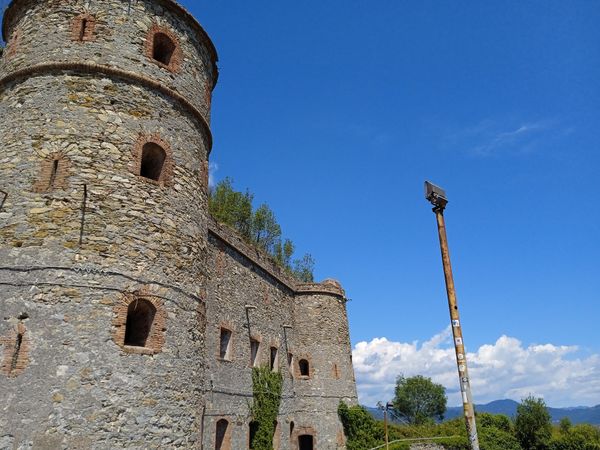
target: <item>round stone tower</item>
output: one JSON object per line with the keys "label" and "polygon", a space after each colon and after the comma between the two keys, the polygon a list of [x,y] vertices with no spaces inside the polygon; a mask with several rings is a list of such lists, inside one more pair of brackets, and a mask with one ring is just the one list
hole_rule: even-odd
{"label": "round stone tower", "polygon": [[7,45],[0,60],[0,402],[0,448],[195,448],[200,446],[204,405],[206,297],[208,155],[212,144],[209,126],[211,93],[217,79],[216,52],[204,29],[173,0],[43,0],[14,0],[5,13],[2,32]]}

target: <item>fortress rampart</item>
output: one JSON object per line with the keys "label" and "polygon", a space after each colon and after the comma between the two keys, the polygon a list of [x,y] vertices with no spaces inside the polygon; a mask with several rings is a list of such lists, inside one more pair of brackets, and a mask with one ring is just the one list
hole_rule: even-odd
{"label": "fortress rampart", "polygon": [[210,95],[218,78],[216,51],[203,29],[184,9],[171,0],[105,0],[99,3],[70,0],[14,0],[4,16],[3,31],[8,43],[0,62],[0,353],[0,448],[199,448],[227,450],[248,449],[253,366],[268,365],[284,374],[284,386],[275,439],[276,449],[343,448],[343,435],[336,412],[339,401],[356,402],[344,291],[335,281],[300,286],[261,252],[246,244],[231,230],[214,222],[208,214],[208,159],[212,142],[210,131]]}

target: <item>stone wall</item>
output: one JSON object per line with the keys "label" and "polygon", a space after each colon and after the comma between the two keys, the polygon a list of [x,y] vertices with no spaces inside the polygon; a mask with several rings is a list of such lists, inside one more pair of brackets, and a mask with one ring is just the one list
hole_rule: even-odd
{"label": "stone wall", "polygon": [[[207,365],[210,375],[205,424],[205,446],[214,449],[218,421],[225,419],[229,425],[227,432],[233,449],[247,448],[251,419],[250,408],[252,397],[252,365],[271,365],[271,349],[277,352],[274,368],[283,374],[283,392],[275,439],[278,450],[298,449],[298,438],[304,434],[311,434],[316,449],[344,449],[343,430],[336,412],[340,400],[352,405],[357,402],[345,304],[345,295],[339,284],[330,281],[322,284],[297,285],[263,253],[247,245],[227,227],[209,223],[209,245],[211,249],[209,290],[207,297]],[[223,359],[219,354],[221,329],[231,330],[232,334],[229,353]],[[308,377],[303,375],[299,366],[301,360],[309,361]],[[251,339],[259,343],[256,359],[252,360]]]}
{"label": "stone wall", "polygon": [[[300,435],[311,435],[316,448],[325,450],[345,447],[336,408],[340,400],[356,403],[344,290],[335,282],[299,286],[264,253],[246,244],[236,233],[211,221],[208,214],[208,156],[210,152],[210,93],[217,79],[216,54],[204,31],[182,8],[170,0],[129,1],[14,0],[4,18],[3,33],[10,38],[0,64],[0,202],[0,350],[0,448],[214,448],[219,419],[224,442],[220,450],[248,448],[253,365],[271,365],[285,377],[275,442],[279,449],[298,449]],[[166,48],[170,42],[178,46],[164,63],[153,59],[153,45]],[[308,375],[302,375],[301,359],[310,363]],[[252,362],[251,339],[260,344]]]}
{"label": "stone wall", "polygon": [[[207,127],[209,104],[201,86],[212,84],[217,72],[208,55],[208,48],[186,15],[166,11],[161,20],[180,37],[183,58],[178,74],[151,62],[144,53],[146,30],[162,14],[162,2],[132,2],[133,9],[128,15],[126,1],[92,2],[87,10],[77,1],[14,1],[3,28],[12,36],[0,64],[0,189],[8,194],[0,212],[0,341],[2,357],[0,375],[0,437],[3,448],[201,448],[205,374],[205,299],[207,248],[207,163],[211,137]],[[161,146],[166,156],[164,176],[157,181],[141,176],[140,152],[146,142]],[[73,40],[73,20],[85,11],[95,17],[93,39]],[[143,340],[125,331],[129,318],[149,327]],[[136,318],[144,310],[151,319],[147,324]]]}

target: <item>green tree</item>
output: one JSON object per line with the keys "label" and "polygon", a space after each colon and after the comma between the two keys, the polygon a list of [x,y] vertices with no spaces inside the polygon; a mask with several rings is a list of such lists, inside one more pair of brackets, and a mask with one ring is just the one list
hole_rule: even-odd
{"label": "green tree", "polygon": [[559,427],[561,434],[568,434],[571,429],[572,425],[572,424],[571,420],[567,417],[563,417],[560,421],[559,423]]}
{"label": "green tree", "polygon": [[293,275],[300,281],[308,283],[314,282],[314,276],[313,274],[315,262],[312,256],[307,253],[300,259],[295,259],[292,271]]}
{"label": "green tree", "polygon": [[410,424],[422,424],[435,418],[442,420],[446,409],[447,399],[445,393],[445,388],[440,384],[433,383],[431,379],[420,375],[408,378],[401,376],[397,378],[395,393],[395,397],[393,401],[394,409],[398,415],[403,416]]}
{"label": "green tree", "polygon": [[515,434],[522,447],[526,450],[544,450],[548,448],[550,441],[552,432],[551,417],[543,399],[530,396],[522,400],[518,406],[515,421]]}
{"label": "green tree", "polygon": [[271,254],[274,254],[275,246],[280,241],[281,235],[281,227],[277,222],[274,213],[266,204],[262,204],[252,215],[251,228],[251,238],[254,244]]}
{"label": "green tree", "polygon": [[273,258],[273,260],[301,282],[313,282],[314,260],[310,254],[306,254],[303,258],[294,260],[292,265],[292,258],[295,249],[292,241],[288,239],[282,240],[282,230],[276,219],[274,212],[265,204],[260,205],[255,211],[252,204],[255,196],[248,191],[244,193],[234,190],[233,182],[229,177],[221,181],[210,191],[209,204],[209,210],[214,219],[231,227],[235,230],[248,242],[263,250]]}
{"label": "green tree", "polygon": [[283,243],[279,240],[275,243],[274,248],[274,257],[277,263],[282,267],[283,267],[291,272],[291,259],[295,249],[293,242],[289,239],[285,239]]}
{"label": "green tree", "polygon": [[233,182],[229,177],[221,181],[212,189],[209,201],[209,210],[213,217],[219,222],[227,224],[236,230],[247,240],[251,239],[251,234],[253,219],[252,207],[253,195],[248,192],[244,193],[233,190]]}
{"label": "green tree", "polygon": [[347,440],[346,445],[348,450],[363,450],[372,448],[381,444],[384,438],[383,429],[363,407],[358,405],[349,407],[344,403],[340,402],[338,408],[338,414],[342,423]]}

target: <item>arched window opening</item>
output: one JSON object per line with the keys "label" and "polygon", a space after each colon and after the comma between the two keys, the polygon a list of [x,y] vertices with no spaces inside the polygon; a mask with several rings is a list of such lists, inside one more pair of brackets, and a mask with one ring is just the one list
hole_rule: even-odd
{"label": "arched window opening", "polygon": [[313,450],[314,448],[314,443],[313,436],[311,435],[300,435],[298,438],[298,446],[299,450]]}
{"label": "arched window opening", "polygon": [[56,159],[52,161],[52,165],[48,188],[50,189],[53,188],[55,183],[59,168],[59,161],[60,160]]}
{"label": "arched window opening", "polygon": [[144,145],[142,149],[142,154],[140,170],[140,176],[156,181],[160,181],[163,174],[163,170],[167,155],[164,149],[157,144],[150,142]]}
{"label": "arched window opening", "polygon": [[86,31],[88,26],[88,20],[87,18],[83,18],[81,21],[80,26],[79,37],[79,41],[83,41],[86,35]]}
{"label": "arched window opening", "polygon": [[258,358],[260,343],[258,340],[251,338],[250,343],[250,366],[253,367],[257,367],[258,365]]}
{"label": "arched window opening", "polygon": [[217,422],[216,427],[215,450],[229,450],[231,449],[229,433],[228,434],[229,423],[226,419],[222,419]]}
{"label": "arched window opening", "polygon": [[164,33],[160,32],[154,33],[153,50],[152,55],[153,59],[167,66],[171,65],[171,61],[177,47],[174,41],[168,36]]}
{"label": "arched window opening", "polygon": [[290,437],[291,437],[294,431],[295,425],[294,421],[291,421],[290,424]]}
{"label": "arched window opening", "polygon": [[12,373],[13,372],[17,369],[19,357],[21,352],[21,349],[23,341],[23,333],[21,332],[20,331],[17,335],[13,354],[10,367],[10,372]]}
{"label": "arched window opening", "polygon": [[304,359],[301,359],[298,364],[299,364],[300,375],[303,376],[308,377],[310,374],[310,366],[308,360]]}
{"label": "arched window opening", "polygon": [[294,358],[292,353],[288,353],[287,355],[288,367],[290,374],[292,377],[293,379],[294,375]]}
{"label": "arched window opening", "polygon": [[71,27],[72,27],[72,32],[71,39],[75,41],[82,42],[93,41],[95,37],[94,33],[95,29],[96,22],[95,18],[91,14],[83,13],[73,19]]}
{"label": "arched window opening", "polygon": [[126,346],[145,347],[150,334],[156,313],[156,308],[152,303],[144,299],[136,299],[128,306],[124,345],[125,343]]}
{"label": "arched window opening", "polygon": [[219,358],[225,360],[231,360],[231,349],[232,331],[221,327],[220,333],[219,354]]}
{"label": "arched window opening", "polygon": [[259,427],[259,422],[255,421],[251,421],[249,425],[249,449],[254,449],[256,435],[258,431]]}
{"label": "arched window opening", "polygon": [[279,450],[280,446],[280,429],[279,422],[275,420],[273,423],[273,436],[272,440],[273,446],[273,450]]}
{"label": "arched window opening", "polygon": [[270,367],[271,371],[277,371],[278,367],[278,351],[277,347],[271,347],[270,350]]}

